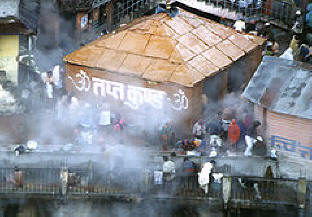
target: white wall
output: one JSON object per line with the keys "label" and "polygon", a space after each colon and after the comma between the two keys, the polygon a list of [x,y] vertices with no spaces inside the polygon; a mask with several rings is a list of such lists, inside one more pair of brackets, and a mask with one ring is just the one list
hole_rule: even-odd
{"label": "white wall", "polygon": [[0,35],[0,70],[2,70],[6,71],[7,77],[7,79],[17,84],[18,78],[18,63],[16,59],[19,54],[19,36],[17,35]]}

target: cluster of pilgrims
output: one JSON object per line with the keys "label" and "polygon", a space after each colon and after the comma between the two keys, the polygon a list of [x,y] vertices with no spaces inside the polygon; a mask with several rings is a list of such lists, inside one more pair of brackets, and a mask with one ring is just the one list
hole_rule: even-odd
{"label": "cluster of pilgrims", "polygon": [[254,154],[259,155],[265,155],[267,150],[261,136],[258,136],[257,129],[261,124],[258,120],[253,120],[252,115],[246,114],[242,120],[238,120],[234,119],[230,120],[225,120],[218,114],[216,118],[209,121],[206,121],[202,119],[198,120],[193,126],[193,136],[186,139],[178,140],[173,148],[178,149],[182,149],[188,155],[207,155],[211,157],[215,157],[218,155],[222,155],[237,152],[235,153],[242,152],[246,156],[250,156]]}
{"label": "cluster of pilgrims", "polygon": [[[214,160],[208,161],[210,162],[205,162],[199,165],[191,160],[187,157],[184,157],[182,164],[177,164],[175,161],[176,157],[175,152],[171,152],[170,156],[163,156],[163,164],[162,171],[154,171],[154,184],[160,185],[164,185],[163,191],[164,189],[168,193],[173,193],[174,189],[178,186],[183,189],[184,188],[195,188],[199,187],[205,194],[209,194],[209,189],[213,186],[221,189],[223,173],[218,173],[215,171],[216,163]],[[191,190],[197,190],[195,189],[188,189]],[[176,184],[176,186],[173,185]]]}
{"label": "cluster of pilgrims", "polygon": [[[302,62],[312,63],[312,3],[311,3],[307,5],[306,10],[306,17],[303,17],[301,11],[299,10],[296,11],[295,21],[294,22],[291,31],[292,35],[292,39],[291,40],[288,49],[279,57],[284,58],[290,60],[294,60]],[[304,25],[305,22],[305,27]]]}

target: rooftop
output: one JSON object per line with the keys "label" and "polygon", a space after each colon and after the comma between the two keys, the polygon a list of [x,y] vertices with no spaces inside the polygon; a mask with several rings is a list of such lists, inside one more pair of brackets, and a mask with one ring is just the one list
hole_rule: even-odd
{"label": "rooftop", "polygon": [[[37,24],[40,11],[39,12],[40,6],[40,0],[1,0],[0,7],[0,22],[3,24],[7,24],[2,26],[2,28],[0,32],[4,33],[7,32],[12,32],[14,28],[17,28],[16,32],[24,32],[22,31],[24,27],[30,30],[31,31],[36,32]],[[19,24],[21,25],[14,26],[15,23]]]}
{"label": "rooftop", "polygon": [[291,61],[276,57],[265,56],[253,77],[244,91],[243,96],[250,100],[250,101],[275,112],[296,116],[301,118],[312,119],[312,65],[295,61]]}
{"label": "rooftop", "polygon": [[1,0],[0,9],[0,18],[17,17],[18,17],[19,11],[19,0]]}
{"label": "rooftop", "polygon": [[200,17],[189,12],[179,9],[180,11],[176,17],[172,18],[166,13],[156,14],[138,19],[124,27],[119,29],[115,34],[106,35],[74,52],[65,57],[63,61],[73,64],[100,69],[106,71],[140,77],[147,80],[157,82],[167,82],[176,83],[187,87],[191,87],[205,78],[213,75],[231,65],[232,63],[264,43],[264,39],[256,36],[243,34],[239,33],[232,29],[208,19]]}

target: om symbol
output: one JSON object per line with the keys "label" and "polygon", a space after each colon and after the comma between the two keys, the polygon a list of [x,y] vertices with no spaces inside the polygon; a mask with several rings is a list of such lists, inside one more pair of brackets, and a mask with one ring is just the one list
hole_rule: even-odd
{"label": "om symbol", "polygon": [[188,99],[185,95],[184,91],[180,89],[179,89],[178,93],[174,94],[173,95],[172,108],[173,109],[179,111],[188,109],[189,103]]}
{"label": "om symbol", "polygon": [[91,86],[91,82],[89,77],[86,73],[86,72],[82,70],[81,69],[79,73],[76,73],[75,77],[76,77],[78,81],[76,81],[70,76],[68,76],[68,79],[70,79],[72,83],[79,91],[83,91],[87,92],[89,91]]}

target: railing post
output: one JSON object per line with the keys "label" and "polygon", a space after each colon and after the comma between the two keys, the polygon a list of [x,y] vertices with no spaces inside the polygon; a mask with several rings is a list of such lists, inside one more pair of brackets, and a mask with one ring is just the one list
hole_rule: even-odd
{"label": "railing post", "polygon": [[63,168],[60,169],[60,185],[61,183],[60,188],[61,186],[60,192],[62,196],[63,194],[63,196],[67,193],[68,179],[68,169],[63,167]]}
{"label": "railing post", "polygon": [[144,172],[144,193],[148,193],[148,192],[150,188],[149,189],[151,182],[151,178],[150,180],[151,174],[150,172],[147,168]]}
{"label": "railing post", "polygon": [[86,185],[87,189],[87,192],[91,192],[90,185],[90,183],[93,183],[93,179],[94,173],[93,165],[91,160],[89,160],[88,163],[88,176],[86,181],[87,181]]}
{"label": "railing post", "polygon": [[93,180],[93,165],[91,160],[88,161],[88,183],[89,181],[89,180]]}
{"label": "railing post", "polygon": [[297,191],[297,199],[298,207],[304,209],[305,207],[306,190],[307,186],[306,179],[304,178],[299,178],[298,182]]}
{"label": "railing post", "polygon": [[222,196],[224,204],[224,208],[227,209],[228,207],[229,200],[231,196],[231,177],[223,177],[222,188]]}

